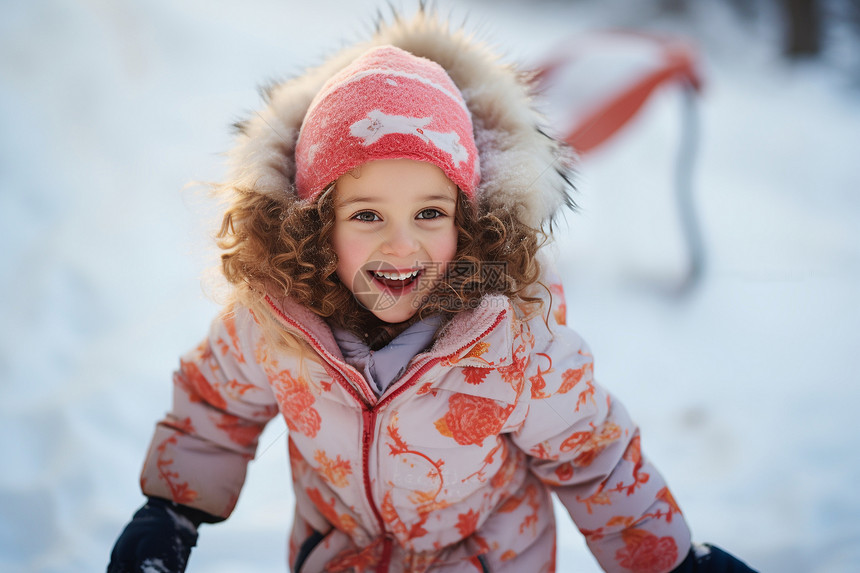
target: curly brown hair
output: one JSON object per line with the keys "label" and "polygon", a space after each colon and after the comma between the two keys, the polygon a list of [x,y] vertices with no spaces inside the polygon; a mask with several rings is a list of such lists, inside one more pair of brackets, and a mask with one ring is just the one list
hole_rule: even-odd
{"label": "curly brown hair", "polygon": [[[359,334],[385,326],[373,314],[362,306],[336,275],[337,257],[330,244],[335,221],[333,183],[314,201],[282,202],[251,190],[230,188],[232,198],[216,237],[220,248],[223,274],[232,285],[278,297],[287,296],[319,315]],[[527,295],[527,289],[538,282],[542,270],[535,254],[547,238],[542,230],[526,226],[510,210],[489,210],[474,204],[460,191],[455,216],[458,237],[455,258],[448,264],[446,274],[424,301],[416,318],[440,312],[446,319],[461,311],[476,307],[487,293],[507,295],[520,309],[539,308],[540,298]]]}

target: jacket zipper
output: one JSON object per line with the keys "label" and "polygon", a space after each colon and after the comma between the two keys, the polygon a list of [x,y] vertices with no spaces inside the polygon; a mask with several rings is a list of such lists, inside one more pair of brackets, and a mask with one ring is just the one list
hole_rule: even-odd
{"label": "jacket zipper", "polygon": [[[386,573],[389,569],[393,546],[393,540],[386,530],[384,519],[375,502],[370,475],[370,449],[374,441],[376,421],[379,411],[401,394],[413,386],[423,375],[426,371],[440,362],[443,357],[436,357],[423,363],[418,369],[414,371],[406,382],[374,406],[363,409],[362,458],[365,494],[379,525],[383,535],[383,542],[382,553],[376,569],[377,573]],[[459,354],[476,343],[497,327],[506,315],[506,311],[502,311],[491,325],[478,336],[458,349],[454,354]]]}
{"label": "jacket zipper", "polygon": [[362,439],[362,467],[365,495],[378,524],[383,540],[382,554],[376,569],[378,573],[384,573],[388,571],[392,549],[392,539],[387,532],[384,519],[374,499],[370,474],[370,450],[374,441],[377,412],[374,408],[367,408],[362,411],[363,426]]}

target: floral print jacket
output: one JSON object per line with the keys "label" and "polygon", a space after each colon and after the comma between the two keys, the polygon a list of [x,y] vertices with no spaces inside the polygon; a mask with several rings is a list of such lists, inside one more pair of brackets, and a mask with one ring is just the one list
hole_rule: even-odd
{"label": "floral print jacket", "polygon": [[[562,501],[605,571],[652,573],[669,571],[683,560],[691,544],[686,522],[662,478],[641,453],[639,432],[622,405],[594,381],[592,356],[582,339],[565,325],[561,287],[553,285],[543,314],[524,319],[504,296],[487,296],[478,308],[461,313],[443,327],[431,349],[414,357],[405,373],[378,398],[361,375],[343,361],[327,323],[294,303],[266,298],[268,317],[259,317],[246,308],[232,307],[215,321],[207,340],[183,358],[175,377],[174,408],[157,427],[141,476],[142,491],[225,517],[232,512],[263,426],[278,412],[285,418],[296,504],[290,547],[291,568],[300,558],[302,571],[473,571],[554,572],[555,530],[551,491]],[[268,345],[260,328],[260,319],[275,320],[307,346],[303,353]]]}

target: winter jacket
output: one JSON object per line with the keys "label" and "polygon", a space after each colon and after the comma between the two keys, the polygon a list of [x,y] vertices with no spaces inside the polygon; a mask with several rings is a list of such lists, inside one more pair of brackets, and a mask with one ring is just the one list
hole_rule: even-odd
{"label": "winter jacket", "polygon": [[[141,476],[143,492],[226,518],[232,512],[263,426],[280,412],[289,428],[288,444],[296,501],[289,560],[300,571],[492,571],[531,572],[554,571],[555,531],[551,492],[565,505],[605,571],[665,572],[682,562],[691,545],[686,523],[663,480],[641,453],[639,433],[621,404],[595,382],[591,354],[581,338],[565,326],[561,285],[550,283],[542,313],[528,315],[504,296],[486,296],[477,308],[460,313],[442,327],[430,349],[413,358],[404,372],[378,397],[362,374],[346,363],[327,323],[287,297],[261,293],[258,306],[232,305],[214,323],[207,339],[183,358],[176,374],[173,410],[158,424]],[[537,128],[542,121],[531,105],[531,90],[523,75],[498,60],[485,46],[423,14],[380,28],[371,41],[343,50],[325,64],[268,91],[267,107],[240,126],[228,186],[287,202],[294,201],[294,143],[309,103],[324,81],[372,45],[390,44],[441,63],[460,89],[471,112],[482,169],[478,198],[479,209],[508,208],[529,224],[542,225],[568,202],[568,159],[563,148]],[[274,344],[271,332],[287,333],[294,344]]]}
{"label": "winter jacket", "polygon": [[325,535],[305,561],[305,571],[338,570],[388,563],[391,571],[422,571],[431,566],[468,571],[470,564],[482,562],[491,571],[553,571],[555,539],[550,491],[554,490],[568,509],[600,564],[608,571],[668,571],[685,557],[690,542],[686,524],[661,477],[641,454],[639,434],[623,407],[594,381],[591,354],[581,339],[564,325],[560,299],[547,315],[523,320],[505,297],[489,296],[479,308],[462,313],[446,325],[430,350],[413,358],[406,372],[378,398],[362,375],[344,362],[327,323],[300,306],[268,299],[271,316],[312,350],[302,359],[299,354],[273,350],[261,333],[258,317],[238,307],[217,319],[207,340],[183,359],[175,378],[174,409],[158,427],[143,473],[144,492],[223,516],[230,514],[261,430],[279,410],[290,429],[289,450],[296,497],[296,514],[291,541],[291,555],[315,532]]}

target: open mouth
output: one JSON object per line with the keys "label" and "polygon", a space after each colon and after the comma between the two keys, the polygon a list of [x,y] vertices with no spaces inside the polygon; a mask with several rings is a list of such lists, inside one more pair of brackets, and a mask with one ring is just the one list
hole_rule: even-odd
{"label": "open mouth", "polygon": [[388,271],[367,271],[374,282],[391,291],[399,292],[404,290],[415,284],[416,280],[423,273],[422,269],[414,269],[406,271],[398,271],[394,270]]}

